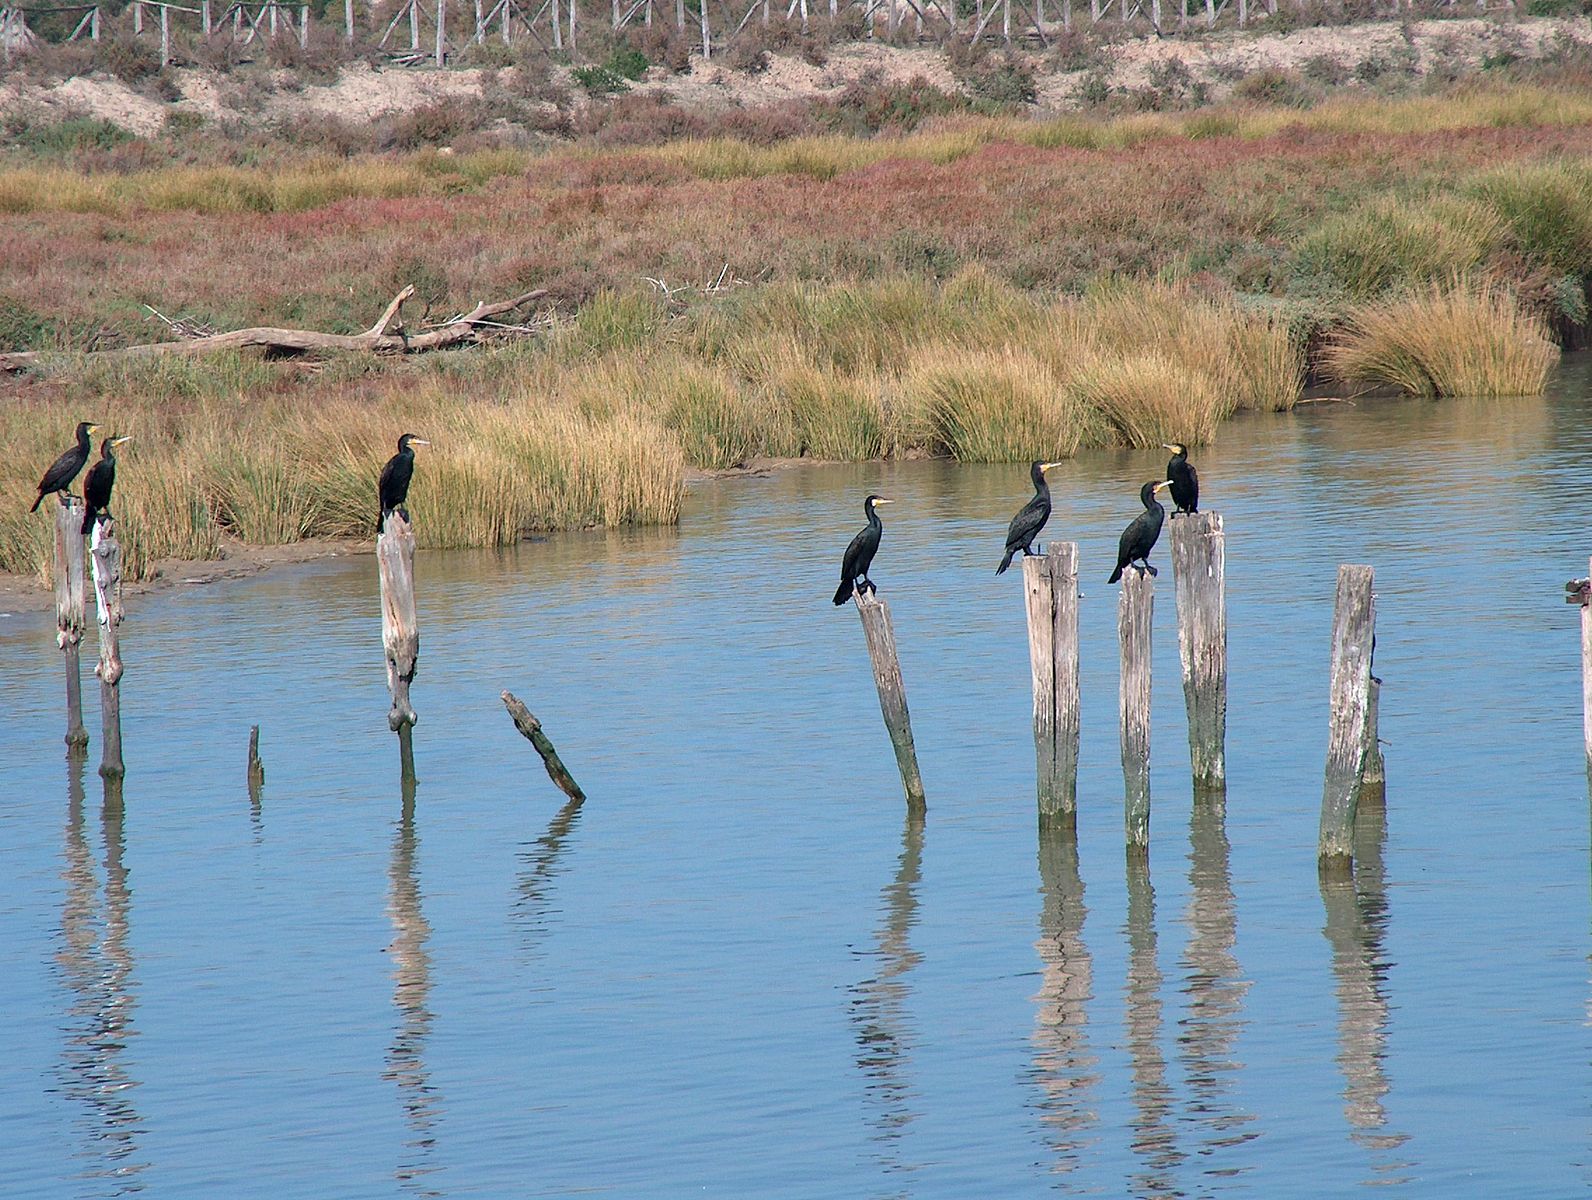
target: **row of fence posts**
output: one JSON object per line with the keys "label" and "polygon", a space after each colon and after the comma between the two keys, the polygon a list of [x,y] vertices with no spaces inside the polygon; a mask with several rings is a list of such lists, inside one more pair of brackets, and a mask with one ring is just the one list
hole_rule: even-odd
{"label": "row of fence posts", "polygon": [[[1381,796],[1384,777],[1378,738],[1379,682],[1371,672],[1374,643],[1373,571],[1369,566],[1345,565],[1339,567],[1331,648],[1329,737],[1318,842],[1318,861],[1324,870],[1346,869],[1353,861],[1355,817],[1362,796]],[[1223,812],[1226,792],[1227,627],[1225,599],[1225,530],[1220,513],[1178,515],[1170,521],[1183,688],[1186,704],[1195,805]],[[1032,679],[1038,811],[1041,824],[1075,825],[1079,735],[1078,544],[1053,541],[1046,553],[1023,558],[1023,574]],[[1120,745],[1125,790],[1124,809],[1125,845],[1130,856],[1148,853],[1151,670],[1154,577],[1131,568],[1124,573],[1118,600]],[[856,595],[885,724],[893,744],[909,808],[920,812],[926,805],[888,606],[876,593]],[[1588,711],[1592,715],[1592,618],[1583,617]],[[1592,717],[1587,720],[1587,751],[1592,762]]]}
{"label": "row of fence posts", "polygon": [[83,500],[76,497],[56,506],[54,521],[53,566],[58,647],[63,651],[66,680],[67,724],[66,742],[73,755],[85,752],[90,739],[83,723],[79,647],[86,628],[86,561],[95,593],[99,656],[94,672],[100,681],[102,725],[102,757],[99,773],[108,780],[120,780],[125,773],[122,751],[119,686],[123,673],[118,634],[123,614],[121,590],[122,556],[114,519],[107,518],[94,523],[87,548],[82,528],[85,511]]}

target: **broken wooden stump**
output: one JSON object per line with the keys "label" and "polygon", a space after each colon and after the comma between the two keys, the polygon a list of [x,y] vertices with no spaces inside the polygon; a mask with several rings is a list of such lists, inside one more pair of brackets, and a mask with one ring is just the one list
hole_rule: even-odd
{"label": "broken wooden stump", "polygon": [[1210,796],[1225,792],[1225,735],[1227,700],[1227,624],[1225,606],[1225,536],[1221,514],[1201,512],[1173,516],[1170,521],[1182,679],[1187,712],[1192,773],[1195,793]]}
{"label": "broken wooden stump", "polygon": [[263,764],[259,754],[259,744],[260,726],[251,726],[248,751],[247,776],[248,788],[251,804],[258,806],[265,776]]}
{"label": "broken wooden stump", "polygon": [[872,591],[857,592],[854,599],[862,623],[884,720],[891,739],[909,808],[924,807],[926,802],[917,760],[892,625],[887,604]]}
{"label": "broken wooden stump", "polygon": [[69,497],[56,505],[54,518],[53,579],[58,632],[56,645],[63,651],[66,680],[67,721],[66,744],[73,749],[85,748],[89,740],[82,718],[80,663],[79,647],[86,623],[85,564],[85,544],[81,528],[85,512],[84,502],[76,497]]}
{"label": "broken wooden stump", "polygon": [[1151,662],[1153,603],[1153,578],[1148,572],[1131,567],[1123,572],[1119,597],[1119,634],[1121,673],[1119,693],[1121,757],[1125,781],[1125,842],[1130,852],[1147,852],[1149,837],[1150,793],[1149,763],[1150,747]]}
{"label": "broken wooden stump", "polygon": [[501,694],[501,698],[518,731],[529,740],[542,758],[550,779],[573,801],[584,801],[585,795],[562,762],[551,742],[543,731],[539,721],[518,698],[505,689]]}
{"label": "broken wooden stump", "polygon": [[1354,826],[1368,750],[1367,733],[1371,701],[1371,674],[1375,618],[1372,567],[1364,565],[1339,565],[1331,650],[1329,741],[1325,775],[1317,859],[1323,868],[1345,869],[1352,863]]}
{"label": "broken wooden stump", "polygon": [[1079,744],[1078,557],[1076,542],[1052,542],[1044,556],[1027,556],[1022,560],[1033,689],[1033,715],[1037,768],[1038,809],[1042,819],[1076,820],[1076,782]]}
{"label": "broken wooden stump", "polygon": [[122,554],[115,520],[106,517],[93,526],[90,554],[99,632],[99,660],[95,670],[101,684],[102,724],[102,762],[98,772],[107,779],[120,779],[125,773],[122,751],[119,706],[119,683],[124,670],[119,651],[119,628],[123,615],[121,591],[122,573]]}
{"label": "broken wooden stump", "polygon": [[415,539],[412,528],[402,512],[394,511],[386,515],[377,542],[377,560],[381,595],[382,629],[388,684],[393,703],[388,718],[390,729],[396,732],[416,724],[417,717],[410,703],[409,690],[416,671],[419,648],[419,636],[415,604],[413,566]]}

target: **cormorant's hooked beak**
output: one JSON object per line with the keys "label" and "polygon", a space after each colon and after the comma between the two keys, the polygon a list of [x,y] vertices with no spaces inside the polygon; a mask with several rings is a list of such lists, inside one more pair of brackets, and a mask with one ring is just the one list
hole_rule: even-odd
{"label": "cormorant's hooked beak", "polygon": [[1173,481],[1169,480],[1166,480],[1155,484],[1153,491],[1157,493],[1162,489],[1170,487]]}
{"label": "cormorant's hooked beak", "polygon": [[88,426],[88,431],[91,433],[98,432],[102,427],[96,423],[91,422]]}
{"label": "cormorant's hooked beak", "polygon": [[411,446],[427,446],[431,445],[429,440],[417,438],[411,438],[408,444]]}
{"label": "cormorant's hooked beak", "polygon": [[1185,452],[1185,447],[1180,444],[1170,443],[1162,443],[1163,447],[1176,453]]}
{"label": "cormorant's hooked beak", "polygon": [[122,435],[111,440],[113,446],[118,446],[132,440],[133,435]]}
{"label": "cormorant's hooked beak", "polygon": [[1040,463],[1040,469],[1042,473],[1064,464],[1060,461],[1053,462]]}
{"label": "cormorant's hooked beak", "polygon": [[891,499],[883,497],[877,497],[874,501],[874,505],[894,503],[895,501]]}

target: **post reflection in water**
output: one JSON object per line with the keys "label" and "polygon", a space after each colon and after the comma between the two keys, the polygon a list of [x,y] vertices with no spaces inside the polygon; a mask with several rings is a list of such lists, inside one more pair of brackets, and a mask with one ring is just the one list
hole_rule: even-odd
{"label": "post reflection in water", "polygon": [[401,1188],[431,1198],[443,1194],[428,1186],[425,1179],[439,1168],[433,1161],[441,1102],[426,1066],[425,1053],[434,1018],[428,1002],[431,989],[430,956],[426,948],[432,930],[423,912],[418,867],[418,839],[415,820],[416,783],[410,754],[402,750],[404,768],[401,779],[401,816],[394,842],[389,873],[389,915],[395,933],[388,949],[391,959],[394,984],[393,1003],[398,1019],[383,1078],[396,1084],[410,1135],[404,1145],[404,1154],[394,1174]]}
{"label": "post reflection in water", "polygon": [[[873,956],[878,964],[873,976],[852,986],[851,1017],[855,1027],[856,1063],[865,1080],[865,1095],[872,1113],[869,1120],[876,1146],[875,1159],[886,1172],[909,1172],[916,1166],[902,1158],[898,1144],[904,1131],[919,1115],[910,1107],[914,1093],[906,1072],[913,1047],[912,1029],[905,1008],[911,990],[906,976],[922,959],[910,944],[910,933],[917,920],[917,889],[921,876],[925,818],[922,807],[909,807],[902,834],[902,848],[895,877],[881,892],[882,911]],[[907,1195],[905,1187],[887,1195]]]}
{"label": "post reflection in water", "polygon": [[1172,1175],[1185,1159],[1168,1118],[1171,1107],[1171,1090],[1167,1081],[1166,1062],[1160,1044],[1162,1018],[1161,973],[1158,965],[1154,891],[1149,876],[1148,857],[1130,851],[1127,855],[1127,928],[1129,947],[1126,1014],[1128,1047],[1132,1063],[1132,1091],[1137,1114],[1133,1127],[1132,1148],[1143,1165],[1132,1177],[1135,1197],[1172,1197],[1181,1195]]}
{"label": "post reflection in water", "polygon": [[1097,1060],[1087,1040],[1087,1005],[1092,996],[1092,961],[1082,936],[1086,914],[1075,827],[1057,822],[1040,825],[1038,855],[1042,901],[1036,947],[1042,965],[1034,1034],[1034,1079],[1045,1094],[1039,1105],[1054,1154],[1053,1172],[1068,1173],[1081,1165],[1083,1151],[1094,1141],[1084,1134],[1097,1121],[1092,1107],[1094,1086],[1098,1083]]}
{"label": "post reflection in water", "polygon": [[571,799],[558,811],[541,837],[520,854],[524,868],[517,884],[518,897],[514,906],[515,917],[535,936],[527,939],[527,947],[546,933],[551,909],[550,885],[560,872],[559,861],[567,840],[578,822],[583,804],[583,800]]}
{"label": "post reflection in water", "polygon": [[1337,1061],[1344,1077],[1344,1111],[1353,1141],[1371,1152],[1372,1184],[1401,1184],[1411,1164],[1395,1152],[1409,1136],[1390,1129],[1384,1100],[1391,1088],[1385,1065],[1389,1022],[1388,969],[1384,947],[1389,917],[1383,863],[1387,813],[1380,794],[1361,797],[1355,831],[1354,872],[1322,872],[1319,881],[1326,914],[1324,932],[1331,946],[1339,1014],[1339,1050]]}
{"label": "post reflection in water", "polygon": [[[1255,1115],[1238,1110],[1228,1098],[1234,1076],[1244,1065],[1234,1058],[1236,1044],[1245,1027],[1243,1004],[1251,983],[1243,978],[1234,950],[1236,939],[1236,905],[1230,877],[1230,846],[1225,830],[1225,796],[1196,796],[1191,815],[1190,896],[1187,918],[1189,938],[1183,957],[1187,1008],[1177,1040],[1189,1088],[1191,1120],[1209,1131],[1202,1140],[1206,1153],[1248,1142],[1260,1134],[1250,1127]],[[1241,1167],[1212,1168],[1213,1174],[1237,1174]]]}
{"label": "post reflection in water", "polygon": [[122,1055],[135,1031],[132,1020],[135,1007],[132,955],[129,946],[130,890],[126,866],[121,780],[105,780],[102,820],[105,853],[103,911],[97,906],[98,881],[85,828],[84,755],[77,751],[68,755],[68,815],[64,843],[64,895],[57,966],[72,996],[61,1067],[65,1091],[85,1107],[84,1178],[106,1181],[106,1195],[121,1196],[144,1190],[140,1176],[148,1164],[137,1159],[138,1141],[145,1124],[132,1100],[137,1081],[130,1076]]}

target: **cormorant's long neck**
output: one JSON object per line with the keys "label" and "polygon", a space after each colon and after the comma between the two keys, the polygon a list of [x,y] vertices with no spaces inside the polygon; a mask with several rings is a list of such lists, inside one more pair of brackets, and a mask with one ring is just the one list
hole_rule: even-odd
{"label": "cormorant's long neck", "polygon": [[86,429],[80,429],[78,435],[78,447],[80,451],[86,455],[91,450],[91,440],[89,431]]}
{"label": "cormorant's long neck", "polygon": [[870,500],[865,503],[866,513],[869,525],[876,530],[882,530],[882,521],[876,511],[874,501]]}

